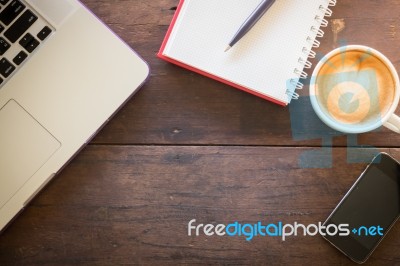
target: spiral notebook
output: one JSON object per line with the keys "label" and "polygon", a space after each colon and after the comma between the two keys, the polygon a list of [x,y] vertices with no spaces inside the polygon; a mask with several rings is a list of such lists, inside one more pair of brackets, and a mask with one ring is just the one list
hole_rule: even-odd
{"label": "spiral notebook", "polygon": [[317,38],[323,37],[324,32],[320,28],[328,26],[328,21],[324,18],[333,14],[330,7],[336,5],[336,0],[278,0],[273,5],[251,30],[228,52],[224,52],[227,45],[241,25],[257,6],[261,0],[181,0],[158,55],[160,58],[258,96],[282,105],[286,105],[299,96],[296,91],[303,87],[302,80],[307,78],[307,74],[304,70],[312,67],[308,57],[316,57],[313,48],[318,47],[320,43]]}

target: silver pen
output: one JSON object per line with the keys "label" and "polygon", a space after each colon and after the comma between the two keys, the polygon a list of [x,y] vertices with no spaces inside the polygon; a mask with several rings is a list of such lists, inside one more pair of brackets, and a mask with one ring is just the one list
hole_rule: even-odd
{"label": "silver pen", "polygon": [[225,50],[225,52],[226,52],[234,46],[242,37],[246,35],[246,34],[259,20],[273,4],[276,0],[263,0],[257,7],[250,15],[242,25],[237,32]]}

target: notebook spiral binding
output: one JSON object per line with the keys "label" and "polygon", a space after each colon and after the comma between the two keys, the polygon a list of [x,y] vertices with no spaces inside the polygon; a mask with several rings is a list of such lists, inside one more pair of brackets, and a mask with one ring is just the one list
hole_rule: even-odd
{"label": "notebook spiral binding", "polygon": [[303,89],[304,85],[301,80],[307,79],[308,75],[303,69],[309,69],[312,67],[312,63],[307,59],[312,58],[316,58],[316,53],[312,49],[320,47],[320,41],[317,40],[317,38],[322,38],[324,35],[324,31],[319,28],[324,28],[328,26],[328,21],[325,17],[332,17],[332,11],[330,7],[336,6],[337,0],[326,0],[329,1],[327,8],[322,5],[319,6],[319,14],[315,16],[315,21],[320,26],[313,25],[310,30],[315,38],[308,36],[306,40],[311,48],[303,47],[302,52],[304,56],[299,58],[298,62],[301,67],[295,69],[294,74],[298,77],[290,80],[290,88],[285,92],[289,97],[294,100],[299,99],[300,95],[295,91]]}

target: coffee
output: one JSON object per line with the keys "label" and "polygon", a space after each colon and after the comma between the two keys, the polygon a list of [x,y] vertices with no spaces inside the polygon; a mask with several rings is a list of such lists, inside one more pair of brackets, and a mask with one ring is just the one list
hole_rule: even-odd
{"label": "coffee", "polygon": [[393,104],[396,94],[396,82],[389,67],[380,59],[370,52],[361,50],[343,50],[343,51],[327,59],[318,72],[315,78],[315,93],[321,110],[329,117],[337,123],[348,125],[357,125],[362,126],[375,123],[383,118],[389,111]]}

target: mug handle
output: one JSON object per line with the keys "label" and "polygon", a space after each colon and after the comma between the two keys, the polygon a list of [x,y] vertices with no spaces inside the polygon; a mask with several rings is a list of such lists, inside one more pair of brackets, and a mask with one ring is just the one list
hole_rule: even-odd
{"label": "mug handle", "polygon": [[400,133],[400,117],[394,114],[393,113],[389,120],[383,125],[389,129],[398,133]]}

